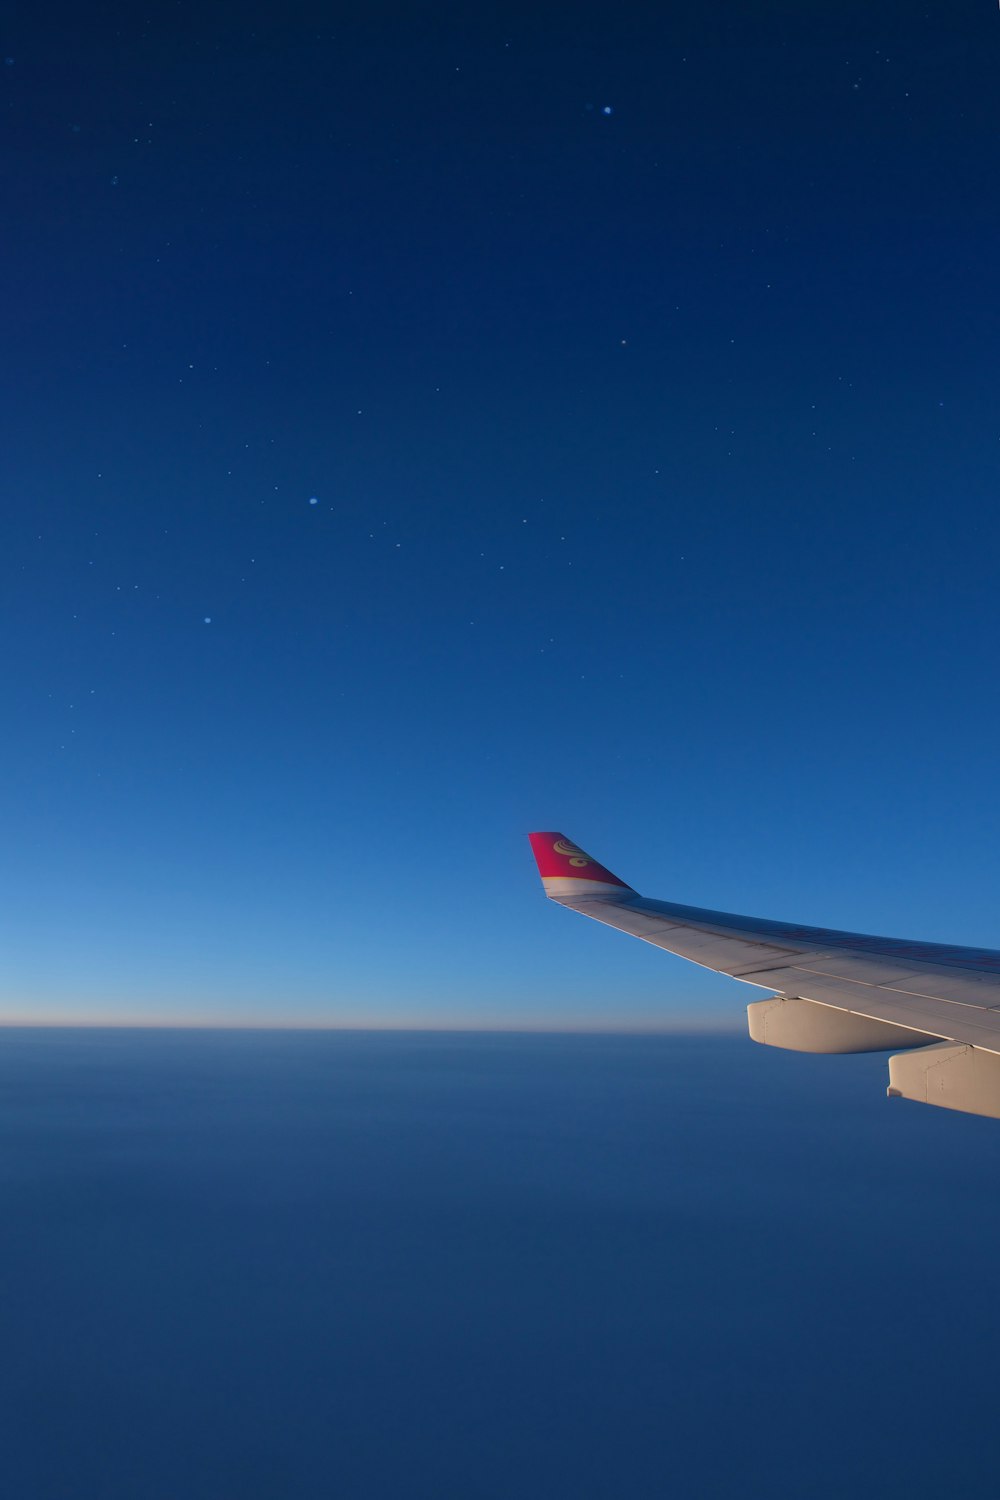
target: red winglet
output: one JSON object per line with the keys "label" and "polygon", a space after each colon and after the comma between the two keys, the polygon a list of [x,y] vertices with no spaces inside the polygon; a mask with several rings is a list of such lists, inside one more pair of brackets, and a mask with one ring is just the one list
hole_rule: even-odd
{"label": "red winglet", "polygon": [[536,832],[529,835],[531,846],[543,881],[555,877],[569,878],[575,881],[584,880],[615,886],[627,890],[631,888],[558,832]]}

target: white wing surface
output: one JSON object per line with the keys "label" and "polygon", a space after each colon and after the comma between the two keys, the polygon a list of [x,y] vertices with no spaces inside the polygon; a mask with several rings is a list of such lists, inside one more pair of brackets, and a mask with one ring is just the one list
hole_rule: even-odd
{"label": "white wing surface", "polygon": [[1000,1119],[1000,951],[884,938],[736,915],[644,898],[558,832],[529,835],[546,894],[554,901],[703,966],[770,991],[770,997],[748,1005],[749,1034],[756,1041],[800,1051],[822,1052],[899,1051],[889,1059],[889,1094]]}

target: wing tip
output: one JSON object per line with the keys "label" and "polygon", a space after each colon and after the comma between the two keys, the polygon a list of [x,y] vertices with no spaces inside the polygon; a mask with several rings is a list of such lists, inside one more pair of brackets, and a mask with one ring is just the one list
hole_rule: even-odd
{"label": "wing tip", "polygon": [[559,832],[532,832],[528,836],[543,885],[549,895],[578,893],[586,893],[588,888],[607,887],[620,891],[632,891],[632,888]]}

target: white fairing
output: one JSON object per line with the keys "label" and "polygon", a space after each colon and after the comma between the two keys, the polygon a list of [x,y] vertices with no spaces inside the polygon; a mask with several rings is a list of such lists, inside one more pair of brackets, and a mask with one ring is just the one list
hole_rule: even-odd
{"label": "white fairing", "polygon": [[905,1098],[964,1112],[1000,1118],[1000,1056],[973,1046],[942,1043],[911,1053],[889,1058],[889,1096]]}
{"label": "white fairing", "polygon": [[931,1040],[926,1034],[796,997],[773,997],[747,1005],[749,1033],[752,1040],[775,1047],[802,1052],[835,1054],[884,1051],[896,1048],[923,1047]]}

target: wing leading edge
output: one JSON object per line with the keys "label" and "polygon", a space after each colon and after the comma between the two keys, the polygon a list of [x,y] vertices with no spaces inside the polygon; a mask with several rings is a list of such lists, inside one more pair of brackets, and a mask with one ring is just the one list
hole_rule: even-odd
{"label": "wing leading edge", "polygon": [[753,918],[645,898],[559,833],[534,833],[529,836],[546,895],[555,902],[708,968],[767,990],[771,996],[748,1005],[749,1030],[753,1040],[794,1050],[817,1052],[900,1051],[889,1059],[889,1094],[1000,1119],[1000,951],[900,940]]}

